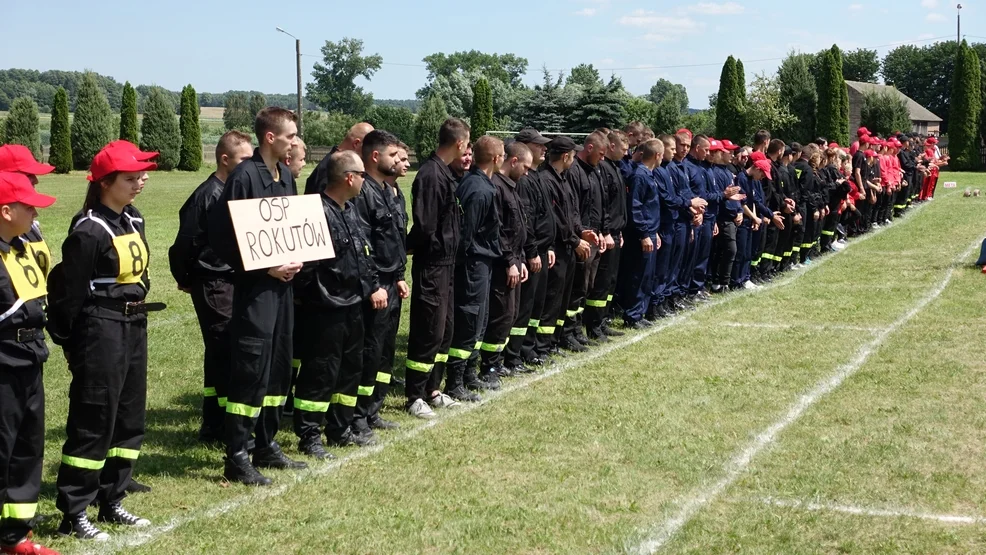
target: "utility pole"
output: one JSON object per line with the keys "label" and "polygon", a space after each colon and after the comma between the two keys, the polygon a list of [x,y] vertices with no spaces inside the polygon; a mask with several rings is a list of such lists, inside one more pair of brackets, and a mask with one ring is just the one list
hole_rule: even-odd
{"label": "utility pole", "polygon": [[302,84],[301,61],[301,54],[300,39],[289,33],[280,27],[275,27],[276,31],[287,35],[295,39],[296,47],[297,88],[297,105],[298,127],[298,135],[303,136],[302,124],[303,114]]}
{"label": "utility pole", "polygon": [[961,44],[960,21],[960,12],[962,8],[962,4],[957,4],[957,45]]}

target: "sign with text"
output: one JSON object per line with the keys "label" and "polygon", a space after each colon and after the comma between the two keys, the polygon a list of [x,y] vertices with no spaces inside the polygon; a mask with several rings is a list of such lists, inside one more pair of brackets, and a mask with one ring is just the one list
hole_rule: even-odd
{"label": "sign with text", "polygon": [[243,266],[246,271],[275,267],[292,262],[304,262],[334,258],[334,251],[320,196],[314,194],[308,195],[275,197],[229,201],[229,209]]}
{"label": "sign with text", "polygon": [[957,187],[957,183],[955,182],[944,182],[944,188],[955,188]]}

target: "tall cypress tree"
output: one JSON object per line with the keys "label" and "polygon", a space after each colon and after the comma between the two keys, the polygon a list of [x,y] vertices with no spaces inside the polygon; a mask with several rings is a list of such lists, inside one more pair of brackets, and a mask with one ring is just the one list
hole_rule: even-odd
{"label": "tall cypress tree", "polygon": [[[818,77],[816,81],[818,96],[816,126],[816,135],[835,140],[841,136],[839,132],[839,121],[841,117],[841,96],[839,90],[840,85],[844,87],[844,81],[841,74],[841,70],[836,64],[831,50],[821,53],[821,63]],[[840,141],[841,144],[847,144]]]}
{"label": "tall cypress tree", "polygon": [[137,98],[135,90],[128,81],[125,83],[122,94],[120,127],[119,138],[130,142],[136,144],[138,143],[138,127],[137,104]]}
{"label": "tall cypress tree", "polygon": [[73,161],[69,112],[68,95],[63,87],[59,87],[55,93],[52,112],[50,143],[49,164],[53,165],[57,173],[68,173],[73,168]]}
{"label": "tall cypress tree", "polygon": [[473,110],[470,123],[473,141],[486,134],[493,126],[493,110],[492,91],[488,81],[485,77],[481,77],[477,81],[473,88]]}
{"label": "tall cypress tree", "polygon": [[727,138],[736,142],[742,141],[745,133],[745,125],[743,115],[743,99],[745,98],[744,85],[745,78],[737,75],[738,68],[737,63],[733,56],[729,56],[724,64],[720,78],[720,84],[717,96],[716,109],[716,137],[721,138]]}
{"label": "tall cypress tree", "polygon": [[189,84],[183,88],[181,98],[179,127],[181,136],[181,148],[178,169],[186,171],[198,171],[202,163],[202,142],[199,115],[200,111],[197,94],[194,88]]}
{"label": "tall cypress tree", "polygon": [[140,146],[141,150],[159,152],[158,167],[163,170],[171,170],[175,168],[179,160],[179,153],[181,145],[181,139],[177,122],[175,116],[175,111],[170,99],[160,88],[156,87],[151,90],[145,104],[144,117],[142,122]]}
{"label": "tall cypress tree", "polygon": [[833,45],[830,50],[832,58],[834,69],[838,76],[838,79],[833,78],[833,93],[837,98],[838,104],[838,108],[834,116],[834,129],[831,134],[824,137],[842,144],[849,144],[849,108],[848,91],[843,72],[843,56],[841,51],[837,45]]}
{"label": "tall cypress tree", "polygon": [[980,62],[977,53],[963,40],[959,46],[954,67],[950,105],[948,134],[949,138],[949,154],[951,158],[950,167],[959,170],[976,170],[981,165],[978,129],[982,107]]}
{"label": "tall cypress tree", "polygon": [[71,128],[71,141],[73,152],[74,167],[78,170],[87,170],[95,154],[111,141],[114,134],[112,114],[109,103],[94,74],[88,71],[83,77],[76,94],[76,104],[73,121]]}

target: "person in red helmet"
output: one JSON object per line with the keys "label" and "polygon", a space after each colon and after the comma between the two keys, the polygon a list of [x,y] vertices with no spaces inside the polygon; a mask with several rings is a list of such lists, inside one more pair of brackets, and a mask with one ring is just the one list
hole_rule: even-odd
{"label": "person in red helmet", "polygon": [[58,555],[54,551],[35,543],[30,537],[35,521],[41,484],[45,426],[44,417],[45,400],[42,370],[49,353],[44,340],[46,277],[29,242],[23,238],[33,227],[38,208],[49,207],[56,199],[35,192],[31,178],[20,172],[0,172],[0,259],[3,263],[0,272],[0,363],[0,503],[0,554]]}

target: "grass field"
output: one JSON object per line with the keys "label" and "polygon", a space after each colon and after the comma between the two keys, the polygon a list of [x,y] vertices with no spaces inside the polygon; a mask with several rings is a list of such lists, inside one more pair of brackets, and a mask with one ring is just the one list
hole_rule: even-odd
{"label": "grass field", "polygon": [[[304,473],[272,473],[276,486],[259,490],[221,483],[221,452],[196,444],[201,384],[201,343],[190,300],[177,290],[166,268],[166,251],[175,234],[177,208],[205,174],[154,174],[136,203],[146,216],[151,253],[152,299],[168,302],[169,310],[151,316],[147,438],[137,467],[138,479],[154,487],[154,493],[129,497],[127,507],[155,523],[142,530],[111,529],[111,543],[95,545],[55,539],[54,480],[63,440],[69,378],[61,353],[55,350],[47,367],[48,427],[42,513],[50,516],[37,531],[47,544],[67,552],[222,553],[559,553],[614,552],[762,553],[979,552],[986,550],[986,465],[982,464],[986,421],[986,277],[969,265],[983,233],[984,198],[961,198],[964,186],[986,187],[986,175],[942,175],[960,183],[898,222],[759,291],[736,293],[584,355],[568,357],[531,378],[515,379],[481,404],[449,410],[433,422],[412,421],[399,412],[400,399],[390,398],[386,416],[403,424],[374,448],[337,450],[340,461],[316,465]],[[56,259],[68,220],[81,204],[86,180],[77,175],[45,178],[39,188],[60,198],[40,218]],[[287,431],[279,437],[287,452],[297,454],[293,436]],[[406,317],[399,336],[399,367],[403,367]]]}

